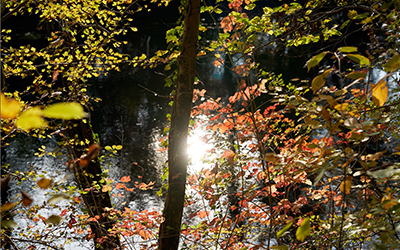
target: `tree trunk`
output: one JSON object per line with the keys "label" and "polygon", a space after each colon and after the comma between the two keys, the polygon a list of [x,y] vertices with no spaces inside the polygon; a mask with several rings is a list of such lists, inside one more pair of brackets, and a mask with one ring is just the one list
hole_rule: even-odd
{"label": "tree trunk", "polygon": [[[107,250],[122,249],[118,235],[110,234],[108,230],[112,228],[114,224],[112,220],[107,216],[106,207],[111,208],[112,206],[110,197],[108,192],[102,192],[101,176],[102,170],[97,157],[94,159],[89,161],[88,166],[82,167],[77,163],[74,170],[75,176],[79,189],[86,192],[82,196],[86,206],[88,215],[92,218],[97,218],[97,222],[91,222],[90,224],[95,245],[95,250]],[[70,137],[75,139],[76,145],[73,146],[73,157],[78,159],[87,152],[84,150],[88,148],[87,144],[91,145],[94,143],[93,132],[88,121],[85,123],[80,120],[70,122],[70,126],[69,133]],[[80,145],[80,141],[87,142],[86,145]],[[94,184],[99,185],[96,189]]]}
{"label": "tree trunk", "polygon": [[200,14],[200,0],[187,0],[185,17],[184,22],[184,31],[180,57],[178,60],[178,66],[177,87],[174,99],[169,137],[168,157],[169,171],[168,182],[169,186],[163,212],[163,216],[166,220],[160,225],[159,240],[159,249],[164,250],[174,250],[178,249],[184,203],[188,159],[187,154],[187,141],[188,129],[192,104],[194,79],[195,75],[196,51]]}

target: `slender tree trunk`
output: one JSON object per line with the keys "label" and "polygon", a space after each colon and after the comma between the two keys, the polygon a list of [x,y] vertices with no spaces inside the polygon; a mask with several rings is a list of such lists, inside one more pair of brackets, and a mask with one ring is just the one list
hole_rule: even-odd
{"label": "slender tree trunk", "polygon": [[192,106],[193,88],[195,74],[196,52],[196,48],[198,37],[198,33],[200,13],[200,0],[187,0],[185,17],[184,22],[184,32],[181,50],[181,54],[178,60],[178,66],[177,87],[174,99],[169,137],[168,157],[169,171],[168,182],[169,186],[164,208],[163,213],[165,220],[160,226],[159,241],[159,249],[164,250],[174,250],[178,249],[184,203],[188,159],[187,154],[187,139],[190,116]]}
{"label": "slender tree trunk", "polygon": [[[106,207],[111,208],[112,206],[110,197],[108,193],[101,190],[102,185],[100,181],[101,179],[102,170],[99,162],[97,158],[91,160],[87,166],[81,167],[77,163],[74,172],[79,189],[86,192],[82,195],[88,214],[92,218],[97,218],[95,222],[91,222],[90,225],[94,238],[93,239],[95,243],[95,250],[107,250],[122,249],[118,235],[113,235],[108,232],[114,225],[113,221],[107,216],[109,214],[105,210]],[[93,132],[89,123],[89,121],[85,123],[80,120],[70,122],[69,134],[71,138],[74,138],[77,143],[73,148],[74,157],[79,158],[86,153],[84,150],[88,148],[87,143],[83,146],[78,142],[89,142],[89,146],[94,143]],[[96,189],[94,184],[99,185]]]}

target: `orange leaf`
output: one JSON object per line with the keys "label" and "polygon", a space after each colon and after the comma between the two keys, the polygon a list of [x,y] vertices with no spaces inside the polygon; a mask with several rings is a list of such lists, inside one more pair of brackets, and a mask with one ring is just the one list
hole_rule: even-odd
{"label": "orange leaf", "polygon": [[145,230],[141,230],[140,229],[139,234],[142,238],[143,240],[147,240],[147,239],[151,238],[151,235],[149,231]]}
{"label": "orange leaf", "polygon": [[46,189],[50,187],[52,183],[53,179],[54,178],[50,179],[43,178],[41,179],[37,182],[37,185],[42,189]]}
{"label": "orange leaf", "polygon": [[120,181],[123,182],[130,182],[131,180],[130,176],[125,176],[123,177],[122,177]]}
{"label": "orange leaf", "polygon": [[104,185],[102,188],[102,192],[107,192],[112,190],[112,186],[110,185]]}
{"label": "orange leaf", "polygon": [[80,160],[79,164],[81,167],[85,167],[89,165],[90,161],[91,161],[97,157],[101,150],[101,147],[97,144],[92,144],[89,148],[87,154],[82,156]]}
{"label": "orange leaf", "polygon": [[198,217],[202,219],[209,215],[209,211],[201,211],[197,213]]}
{"label": "orange leaf", "polygon": [[117,189],[126,188],[125,184],[121,183],[117,183],[116,186]]}

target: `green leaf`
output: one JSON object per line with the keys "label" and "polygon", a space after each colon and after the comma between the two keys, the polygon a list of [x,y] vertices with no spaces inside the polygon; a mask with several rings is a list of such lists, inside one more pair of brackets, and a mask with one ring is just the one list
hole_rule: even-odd
{"label": "green leaf", "polygon": [[328,52],[323,52],[313,57],[308,61],[307,60],[306,66],[307,64],[308,71],[313,67],[319,64],[319,63],[325,56]]}
{"label": "green leaf", "polygon": [[314,181],[314,188],[317,185],[324,175],[329,166],[329,164],[325,163],[320,172]]}
{"label": "green leaf", "polygon": [[317,76],[312,80],[311,89],[312,89],[314,93],[318,91],[325,83],[328,76],[331,70],[330,68],[329,70],[327,70],[323,73]]}
{"label": "green leaf", "polygon": [[367,75],[366,73],[362,72],[352,71],[354,72],[350,72],[347,76],[347,78],[354,80],[362,78],[363,79],[365,79]]}
{"label": "green leaf", "polygon": [[27,131],[31,130],[29,129],[46,127],[47,125],[46,121],[41,117],[43,113],[41,109],[37,107],[34,107],[23,112],[17,119],[16,123],[17,127],[26,131]]}
{"label": "green leaf", "polygon": [[361,55],[357,54],[349,54],[351,55],[346,55],[346,57],[347,57],[351,60],[359,64],[360,64],[361,67],[365,65],[368,66],[370,65],[370,60],[367,58]]}
{"label": "green leaf", "polygon": [[345,53],[348,53],[357,52],[358,48],[357,47],[353,47],[347,46],[349,47],[344,47],[338,48],[338,51]]}
{"label": "green leaf", "polygon": [[293,223],[293,219],[292,221],[288,223],[285,227],[278,232],[277,233],[277,239],[279,239],[285,232],[289,230]]}
{"label": "green leaf", "polygon": [[247,39],[248,42],[252,42],[256,40],[257,39],[257,35],[255,34],[251,34],[253,35],[250,35]]}
{"label": "green leaf", "polygon": [[1,227],[13,228],[18,227],[18,224],[13,220],[2,220],[1,223]]}
{"label": "green leaf", "polygon": [[221,14],[223,11],[219,8],[217,8],[213,11],[217,14]]}
{"label": "green leaf", "polygon": [[253,3],[250,4],[245,6],[244,8],[247,10],[252,10],[257,6]]}
{"label": "green leaf", "polygon": [[58,103],[50,105],[43,110],[43,116],[50,118],[69,120],[72,119],[80,119],[86,116],[86,114],[84,111],[83,106],[78,103],[71,102],[69,103]]}
{"label": "green leaf", "polygon": [[394,71],[400,68],[400,54],[396,53],[384,66],[384,70],[387,72],[392,71]]}
{"label": "green leaf", "polygon": [[298,229],[297,228],[296,235],[296,239],[302,242],[304,241],[306,237],[310,234],[311,230],[311,226],[310,223],[309,218],[305,218],[302,222]]}

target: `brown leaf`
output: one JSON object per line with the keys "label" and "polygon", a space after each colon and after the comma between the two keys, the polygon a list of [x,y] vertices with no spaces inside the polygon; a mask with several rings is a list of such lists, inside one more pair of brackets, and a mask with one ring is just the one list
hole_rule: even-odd
{"label": "brown leaf", "polygon": [[3,178],[1,178],[1,190],[4,190],[7,186],[11,178],[10,179],[10,175],[7,175]]}
{"label": "brown leaf", "polygon": [[16,204],[12,202],[7,202],[2,205],[1,206],[0,210],[1,212],[5,212],[11,210]]}
{"label": "brown leaf", "polygon": [[58,225],[61,222],[62,218],[62,217],[56,215],[52,215],[44,221],[46,222],[44,223],[48,224],[50,223],[54,225]]}
{"label": "brown leaf", "polygon": [[53,179],[53,177],[50,179],[43,178],[38,181],[37,184],[41,189],[46,189],[50,187],[52,183]]}
{"label": "brown leaf", "polygon": [[343,180],[341,184],[340,185],[340,191],[347,194],[350,194],[351,186],[351,182],[353,178],[352,176],[347,176],[344,181]]}
{"label": "brown leaf", "polygon": [[33,200],[26,192],[21,190],[22,200],[23,206],[27,207],[28,206],[32,204]]}
{"label": "brown leaf", "polygon": [[97,144],[93,144],[89,147],[88,152],[86,155],[82,156],[79,162],[79,164],[81,167],[85,167],[89,165],[90,161],[91,161],[96,158],[99,154],[101,150],[101,147]]}

